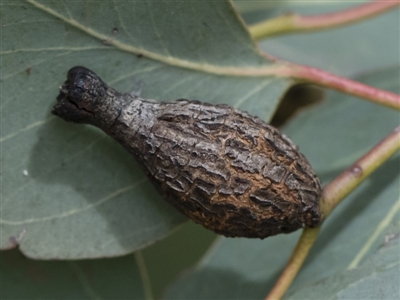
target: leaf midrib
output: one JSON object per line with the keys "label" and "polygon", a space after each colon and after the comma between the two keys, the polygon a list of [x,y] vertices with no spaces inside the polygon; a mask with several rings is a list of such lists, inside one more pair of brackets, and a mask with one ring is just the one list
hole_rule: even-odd
{"label": "leaf midrib", "polygon": [[221,66],[205,63],[198,63],[171,56],[167,56],[152,52],[142,48],[135,47],[117,40],[113,39],[108,36],[98,32],[89,27],[83,25],[75,20],[67,18],[61,14],[50,8],[33,0],[24,0],[39,9],[49,14],[86,33],[87,34],[115,47],[120,50],[137,55],[142,55],[148,58],[176,67],[217,75],[222,75],[240,77],[256,77],[277,76],[280,70],[288,67],[282,63],[273,63],[272,65],[257,67],[245,67]]}

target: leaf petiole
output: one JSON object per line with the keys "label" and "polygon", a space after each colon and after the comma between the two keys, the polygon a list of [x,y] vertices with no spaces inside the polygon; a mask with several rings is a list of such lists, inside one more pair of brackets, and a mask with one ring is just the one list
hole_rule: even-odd
{"label": "leaf petiole", "polygon": [[366,19],[374,17],[398,6],[400,3],[396,1],[381,1],[378,0],[348,9],[337,12],[311,16],[303,16],[296,14],[287,14],[271,19],[249,26],[249,32],[254,40],[258,40],[277,35],[287,34],[301,32],[306,32],[324,30],[347,25],[353,23],[362,21]]}
{"label": "leaf petiole", "polygon": [[330,88],[351,95],[365,99],[369,101],[389,107],[400,111],[400,96],[396,94],[354,81],[347,78],[343,77],[312,67],[288,63],[287,68],[276,69],[276,74],[293,78],[303,82],[316,84],[320,86]]}
{"label": "leaf petiole", "polygon": [[362,157],[325,187],[321,201],[321,210],[324,218],[328,217],[335,207],[363,181],[400,149],[400,126],[398,126],[385,138],[376,145]]}
{"label": "leaf petiole", "polygon": [[284,294],[289,287],[292,282],[303,264],[319,233],[320,227],[315,228],[306,228],[304,229],[300,238],[284,270],[278,280],[275,284],[273,288],[267,296],[266,300],[280,299]]}

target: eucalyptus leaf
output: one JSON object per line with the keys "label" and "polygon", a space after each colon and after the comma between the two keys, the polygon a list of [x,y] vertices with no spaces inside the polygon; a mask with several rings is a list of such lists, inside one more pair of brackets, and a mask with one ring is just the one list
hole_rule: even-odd
{"label": "eucalyptus leaf", "polygon": [[[303,267],[287,293],[288,297],[308,285],[307,297],[321,298],[321,290],[314,295],[312,285],[326,278],[325,287],[329,286],[329,277],[350,268],[357,268],[360,264],[368,262],[370,258],[385,242],[386,231],[393,224],[399,225],[400,219],[400,204],[398,198],[400,156],[396,155],[375,172],[338,206],[322,226],[322,230]],[[331,91],[324,102],[300,113],[283,131],[298,145],[325,185],[399,125],[399,116],[398,112]],[[171,299],[262,299],[268,294],[290,256],[299,237],[300,231],[287,235],[281,235],[263,240],[230,239],[220,238],[203,258],[197,267],[177,280],[167,291],[166,298]],[[399,91],[399,67],[386,70],[356,79],[368,84],[395,92]],[[351,298],[363,298],[364,292],[352,289]],[[369,285],[379,284],[381,279],[371,276],[367,279]],[[391,289],[399,291],[398,281]],[[396,270],[392,269],[383,276],[388,276]],[[397,244],[396,251],[400,250]]]}
{"label": "eucalyptus leaf", "polygon": [[[400,28],[399,24],[400,10],[395,8],[393,10],[363,21],[332,29],[313,32],[291,34],[262,39],[259,44],[261,49],[270,54],[289,61],[319,68],[344,76],[354,76],[399,63],[400,43],[399,45]],[[289,13],[297,13],[304,16],[311,16],[337,12],[364,4],[371,1],[279,1],[279,3],[266,1],[236,1],[235,4],[242,13],[244,19],[249,25]]]}
{"label": "eucalyptus leaf", "polygon": [[[267,76],[263,77],[240,75],[241,70],[248,68],[274,68],[273,64],[260,54],[236,12],[229,1],[204,2],[198,1],[77,1],[1,0],[1,90],[1,163],[2,167],[1,248],[7,249],[17,246],[29,257],[45,259],[55,258],[70,259],[121,255],[144,247],[164,237],[185,219],[159,197],[131,157],[102,133],[92,128],[68,124],[50,114],[60,85],[64,82],[67,70],[76,65],[83,65],[95,71],[104,81],[120,91],[142,90],[142,96],[159,100],[183,98],[196,99],[213,103],[225,103],[241,108],[268,120],[272,115],[282,95],[293,84],[289,80]],[[239,74],[229,73],[234,68]]]}
{"label": "eucalyptus leaf", "polygon": [[1,298],[9,300],[26,299],[34,300],[39,299],[57,300],[68,299],[144,299],[145,297],[144,284],[137,261],[133,255],[111,259],[86,260],[76,261],[37,261],[28,259],[21,254],[17,249],[1,253],[0,269],[1,287]]}
{"label": "eucalyptus leaf", "polygon": [[400,291],[398,283],[400,282],[400,258],[398,237],[396,241],[379,249],[377,253],[371,256],[369,260],[357,268],[344,270],[321,280],[311,285],[302,287],[299,291],[291,295],[288,299],[383,299],[398,299]]}

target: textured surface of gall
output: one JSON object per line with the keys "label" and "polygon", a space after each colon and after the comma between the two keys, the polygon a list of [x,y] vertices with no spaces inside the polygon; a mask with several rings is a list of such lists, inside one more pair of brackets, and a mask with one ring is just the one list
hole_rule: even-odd
{"label": "textured surface of gall", "polygon": [[278,130],[255,117],[226,105],[215,105],[182,99],[170,102],[159,102],[120,93],[108,86],[93,72],[83,67],[74,67],[69,71],[67,80],[61,88],[53,113],[68,121],[95,125],[111,136],[133,154],[151,180],[170,203],[194,221],[220,234],[231,237],[252,237],[263,238],[280,233],[288,233],[305,226],[314,227],[320,223],[319,199],[321,192],[320,183],[307,161],[290,139],[278,132]]}

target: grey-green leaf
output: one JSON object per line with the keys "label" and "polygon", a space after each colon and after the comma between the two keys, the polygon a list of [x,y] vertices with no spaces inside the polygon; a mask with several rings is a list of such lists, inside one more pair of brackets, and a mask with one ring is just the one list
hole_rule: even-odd
{"label": "grey-green leaf", "polygon": [[145,299],[144,282],[137,261],[133,255],[126,256],[121,258],[73,261],[40,261],[30,260],[25,257],[17,250],[11,250],[1,254],[0,268],[1,288],[1,299],[14,300],[28,299],[32,300],[41,299],[54,300],[89,299]]}
{"label": "grey-green leaf", "polygon": [[[289,35],[277,36],[260,41],[260,48],[268,53],[290,61],[323,69],[344,76],[353,76],[391,65],[399,63],[400,44],[399,43],[400,29],[398,25],[400,9],[395,7],[393,10],[372,18],[354,24],[350,24],[342,27],[308,33],[297,33]],[[245,21],[250,24],[289,13],[296,13],[306,16],[310,16],[342,11],[342,10],[362,5],[365,3],[350,1],[315,1],[311,3],[306,1],[279,1],[279,3],[266,1],[236,1],[238,8],[243,14]]]}
{"label": "grey-green leaf", "polygon": [[69,1],[1,0],[2,51],[1,56],[1,165],[2,169],[1,248],[6,249],[18,246],[29,257],[46,259],[55,258],[70,259],[122,255],[141,248],[164,237],[185,219],[159,197],[131,157],[105,135],[92,128],[68,124],[52,116],[50,112],[67,71],[75,65],[83,65],[94,70],[109,84],[117,89],[127,92],[142,86],[142,96],[160,100],[183,98],[196,99],[213,103],[226,103],[257,114],[266,120],[270,118],[284,92],[292,83],[288,80],[266,77],[218,76],[209,71],[223,68],[270,67],[274,65],[259,53],[229,1],[206,2],[146,1]]}
{"label": "grey-green leaf", "polygon": [[379,249],[377,253],[371,256],[367,262],[354,269],[346,269],[331,276],[323,279],[313,284],[304,286],[296,292],[288,297],[288,299],[385,299],[398,299],[400,292],[399,284],[400,280],[400,259],[398,237],[396,241]]}

